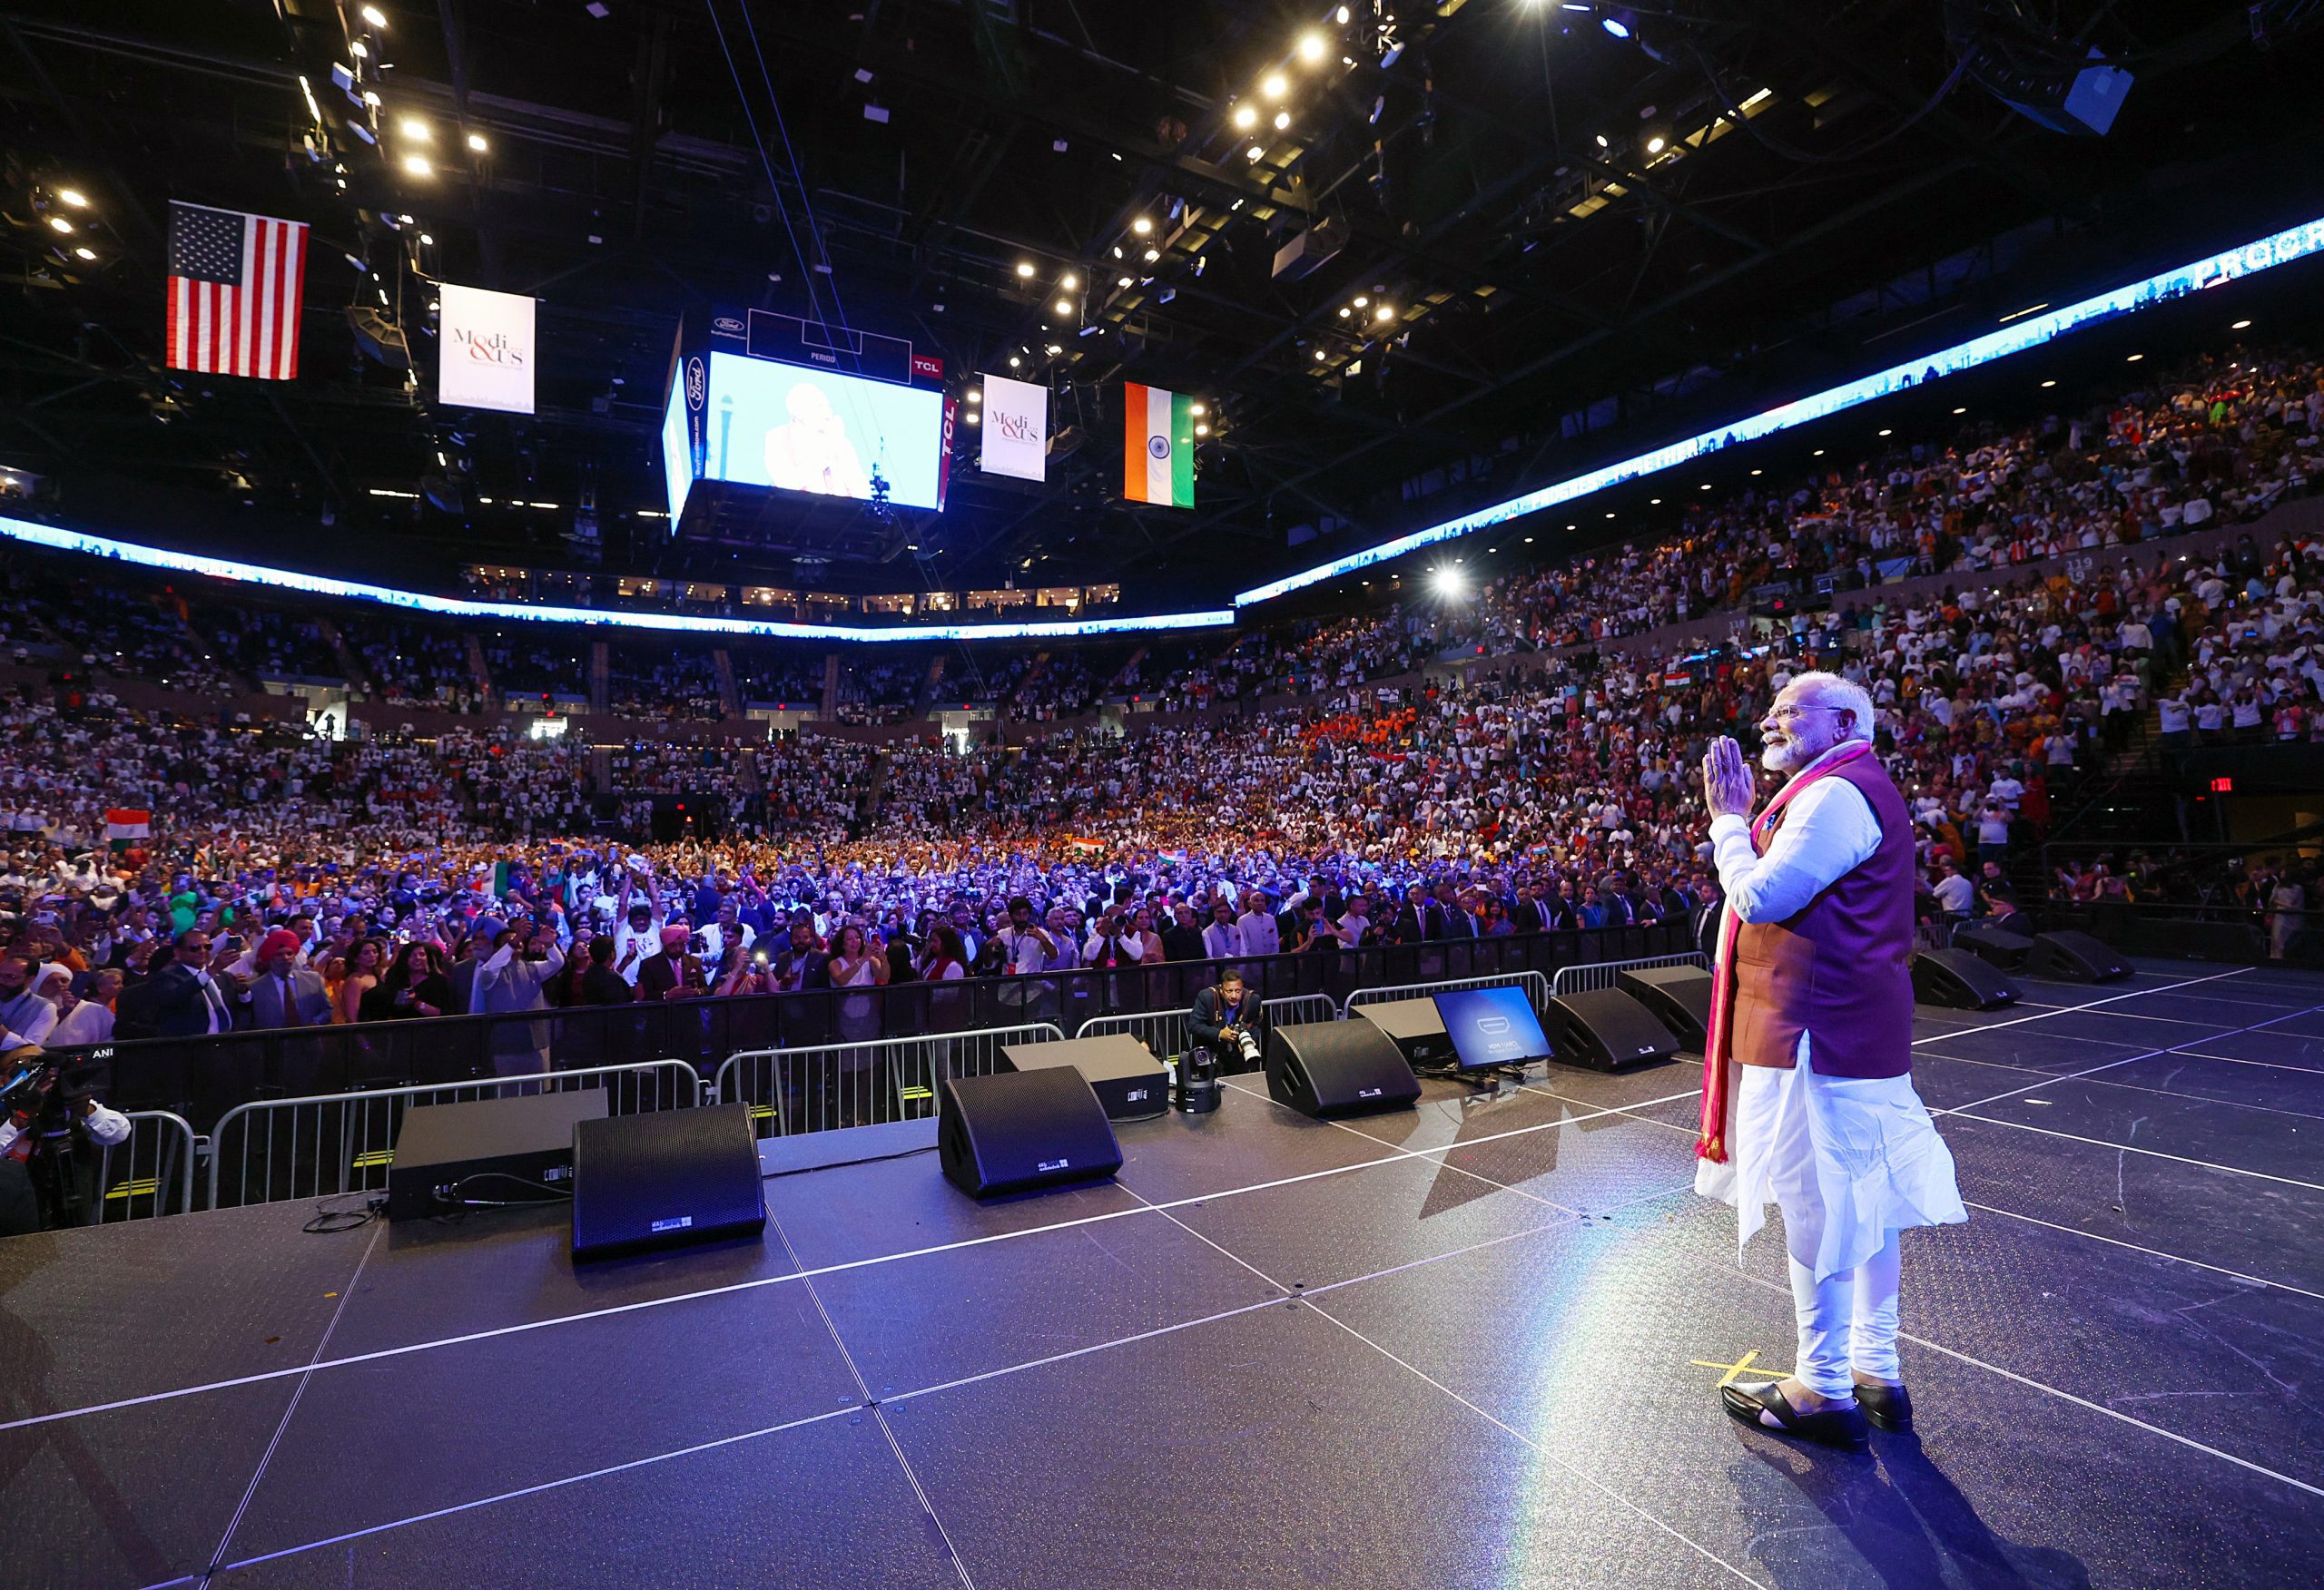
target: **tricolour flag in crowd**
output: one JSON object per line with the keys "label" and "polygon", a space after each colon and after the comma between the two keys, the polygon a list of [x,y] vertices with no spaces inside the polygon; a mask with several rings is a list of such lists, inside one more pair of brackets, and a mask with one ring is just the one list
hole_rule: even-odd
{"label": "tricolour flag in crowd", "polygon": [[134,809],[109,810],[106,814],[106,838],[110,849],[117,852],[128,849],[134,842],[150,837],[150,810]]}
{"label": "tricolour flag in crowd", "polygon": [[280,380],[296,378],[306,224],[172,201],[171,206],[166,312],[166,362],[169,368]]}
{"label": "tricolour flag in crowd", "polygon": [[1132,501],[1189,508],[1194,505],[1193,470],[1195,446],[1192,398],[1163,389],[1126,383],[1125,497]]}

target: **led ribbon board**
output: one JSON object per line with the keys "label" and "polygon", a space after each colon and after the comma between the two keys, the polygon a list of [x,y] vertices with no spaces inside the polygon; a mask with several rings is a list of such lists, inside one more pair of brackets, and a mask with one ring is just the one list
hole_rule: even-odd
{"label": "led ribbon board", "polygon": [[0,515],[0,536],[57,550],[80,553],[145,567],[341,599],[357,600],[456,618],[576,623],[607,629],[865,643],[1069,638],[1092,635],[1227,626],[1236,621],[1231,609],[1118,618],[909,626],[837,625],[644,612],[609,613],[605,610],[469,600],[398,590],[133,544]]}
{"label": "led ribbon board", "polygon": [[2324,250],[2324,219],[2319,219],[2036,317],[2023,319],[1996,331],[1649,452],[1557,483],[1237,594],[1236,604],[1244,607],[1620,485],[2023,351],[2092,322],[2129,314]]}

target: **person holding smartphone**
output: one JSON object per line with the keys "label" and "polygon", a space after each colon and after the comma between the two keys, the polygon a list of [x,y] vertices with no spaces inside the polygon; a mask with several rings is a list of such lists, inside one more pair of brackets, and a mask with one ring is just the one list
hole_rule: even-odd
{"label": "person holding smartphone", "polygon": [[362,1022],[405,1020],[441,1016],[448,1007],[452,993],[448,981],[437,964],[434,947],[422,941],[404,944],[378,984],[363,991],[358,1006],[358,1019]]}

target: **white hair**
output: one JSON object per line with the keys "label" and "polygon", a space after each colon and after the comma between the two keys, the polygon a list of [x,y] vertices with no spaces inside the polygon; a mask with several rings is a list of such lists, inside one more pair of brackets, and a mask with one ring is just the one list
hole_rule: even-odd
{"label": "white hair", "polygon": [[1869,692],[1862,686],[1831,672],[1811,671],[1796,675],[1787,687],[1802,697],[1810,699],[1818,704],[1852,712],[1855,720],[1851,730],[1842,739],[1871,741],[1875,735],[1875,709]]}

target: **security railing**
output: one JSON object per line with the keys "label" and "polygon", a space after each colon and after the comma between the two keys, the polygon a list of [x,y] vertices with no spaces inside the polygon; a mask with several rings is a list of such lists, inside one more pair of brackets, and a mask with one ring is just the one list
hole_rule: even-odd
{"label": "security railing", "polygon": [[92,1223],[113,1223],[185,1212],[193,1207],[196,1138],[189,1122],[169,1112],[136,1112],[127,1114],[133,1131],[125,1142],[100,1151]]}
{"label": "security railing", "polygon": [[1559,968],[1550,982],[1550,994],[1554,996],[1571,993],[1610,989],[1616,986],[1622,971],[1675,967],[1690,967],[1709,970],[1710,960],[1699,951],[1623,960],[1579,964]]}
{"label": "security railing", "polygon": [[704,1100],[699,1075],[683,1061],[665,1061],[534,1075],[261,1101],[236,1106],[222,1116],[212,1134],[206,1206],[212,1209],[385,1189],[401,1123],[409,1108],[550,1091],[606,1090],[608,1114],[624,1115],[697,1105]]}
{"label": "security railing", "polygon": [[1344,1016],[1365,1006],[1425,998],[1436,994],[1499,986],[1521,986],[1527,990],[1529,1001],[1537,1012],[1546,1008],[1551,994],[1550,979],[1539,971],[1528,970],[1458,978],[1451,978],[1358,990],[1351,993],[1342,1009]]}
{"label": "security railing", "polygon": [[1008,1027],[788,1049],[749,1050],[731,1055],[718,1069],[713,1094],[719,1102],[748,1104],[760,1136],[784,1136],[837,1128],[925,1118],[936,1113],[938,1086],[945,1079],[990,1075],[1003,1068],[1003,1048],[1064,1040],[1065,1033],[1053,1023],[1029,1023]]}

